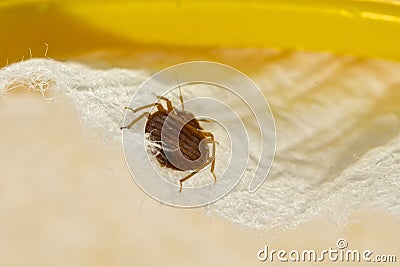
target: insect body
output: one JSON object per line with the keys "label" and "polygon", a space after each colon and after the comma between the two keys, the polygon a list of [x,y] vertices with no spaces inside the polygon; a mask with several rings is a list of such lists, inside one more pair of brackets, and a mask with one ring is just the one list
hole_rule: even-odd
{"label": "insect body", "polygon": [[[156,96],[167,103],[167,109],[161,103],[154,103],[133,109],[125,106],[125,108],[135,112],[151,107],[156,106],[157,110],[153,113],[145,112],[132,121],[129,125],[120,129],[130,128],[138,121],[144,117],[147,117],[145,128],[145,132],[151,141],[157,144],[155,154],[156,158],[161,165],[179,171],[191,171],[191,173],[179,180],[180,184],[180,193],[182,190],[182,183],[196,174],[211,163],[211,172],[216,182],[216,177],[214,173],[215,163],[215,156],[216,142],[212,133],[204,131],[199,122],[202,121],[209,122],[206,120],[196,119],[194,115],[188,111],[176,109],[168,98]],[[210,156],[209,143],[212,145]],[[183,107],[182,95],[180,99]]]}

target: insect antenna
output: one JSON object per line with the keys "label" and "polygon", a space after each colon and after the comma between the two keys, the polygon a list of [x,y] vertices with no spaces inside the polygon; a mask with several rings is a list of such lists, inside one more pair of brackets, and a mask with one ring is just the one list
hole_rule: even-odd
{"label": "insect antenna", "polygon": [[182,110],[184,110],[184,103],[182,95],[182,93],[179,80],[177,76],[176,71],[173,73],[175,73],[175,77],[177,81],[180,94],[180,101],[182,106]]}

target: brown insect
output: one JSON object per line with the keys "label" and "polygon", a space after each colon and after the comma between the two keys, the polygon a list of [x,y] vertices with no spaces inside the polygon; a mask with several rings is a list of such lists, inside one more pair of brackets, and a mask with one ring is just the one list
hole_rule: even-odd
{"label": "brown insect", "polygon": [[[212,133],[204,131],[199,122],[210,122],[205,119],[196,119],[192,113],[184,110],[183,99],[180,93],[180,99],[182,106],[182,110],[176,109],[168,98],[156,95],[157,98],[166,102],[167,109],[161,104],[156,102],[133,109],[129,107],[124,108],[130,110],[135,113],[141,110],[155,106],[158,110],[151,114],[148,112],[144,112],[136,118],[128,125],[120,128],[123,129],[128,129],[144,117],[147,117],[145,128],[145,133],[149,135],[149,139],[156,144],[155,155],[159,163],[165,167],[180,171],[191,171],[191,173],[179,180],[180,184],[180,193],[182,190],[182,183],[190,178],[211,163],[211,172],[216,182],[216,176],[214,172],[215,164],[215,158],[216,142]],[[210,152],[209,144],[212,144],[211,157]],[[170,151],[179,151],[176,153]]]}

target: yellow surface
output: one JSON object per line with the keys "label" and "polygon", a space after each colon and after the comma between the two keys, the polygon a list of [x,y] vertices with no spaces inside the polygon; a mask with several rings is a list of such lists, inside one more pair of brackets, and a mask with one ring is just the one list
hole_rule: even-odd
{"label": "yellow surface", "polygon": [[[398,46],[400,39],[400,2],[392,0],[360,1],[353,0],[307,1],[285,0],[258,1],[99,1],[7,1],[0,4],[0,32],[3,38],[0,44],[1,58],[20,59],[22,55],[26,55],[28,46],[43,50],[43,43],[48,43],[56,55],[75,54],[96,49],[117,48],[138,46],[199,46],[272,47],[282,49],[304,49],[318,51],[325,51],[371,57],[382,57],[392,59],[400,59],[400,50]],[[17,42],[16,49],[9,44]]]}

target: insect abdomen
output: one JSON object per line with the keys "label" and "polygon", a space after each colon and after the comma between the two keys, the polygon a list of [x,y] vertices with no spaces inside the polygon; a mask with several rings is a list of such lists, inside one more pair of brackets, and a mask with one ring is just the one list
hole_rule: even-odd
{"label": "insect abdomen", "polygon": [[[157,160],[162,164],[175,169],[182,170],[194,170],[203,166],[209,158],[209,149],[206,142],[200,142],[206,138],[203,133],[199,129],[195,127],[192,121],[187,122],[182,128],[182,119],[177,115],[165,112],[156,112],[150,116],[146,124],[145,132],[149,134],[150,141],[156,142],[161,145],[162,148],[157,148],[159,155],[157,155]],[[168,153],[168,159],[164,150],[175,151],[179,149],[186,160],[183,160],[181,155],[179,156],[175,154]],[[176,138],[179,133],[179,143],[176,142]],[[161,132],[163,135],[163,144],[161,141]],[[179,163],[174,165],[170,161]],[[203,155],[199,152],[203,150]],[[168,120],[166,121],[167,116],[169,116]]]}

